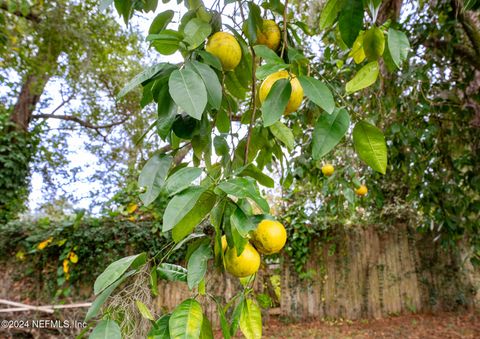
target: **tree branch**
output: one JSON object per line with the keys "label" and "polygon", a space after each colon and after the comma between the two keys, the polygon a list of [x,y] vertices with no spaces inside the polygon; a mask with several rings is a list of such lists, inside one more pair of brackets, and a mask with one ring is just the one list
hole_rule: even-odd
{"label": "tree branch", "polygon": [[34,114],[36,115],[32,115],[32,119],[56,119],[75,122],[84,127],[96,130],[110,128],[122,124],[128,120],[128,116],[123,119],[119,121],[104,125],[95,125],[87,121],[81,119],[77,117],[69,115],[42,114]]}

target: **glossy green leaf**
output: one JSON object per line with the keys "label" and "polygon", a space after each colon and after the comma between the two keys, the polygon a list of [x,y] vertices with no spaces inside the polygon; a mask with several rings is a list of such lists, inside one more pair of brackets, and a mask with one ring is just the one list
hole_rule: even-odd
{"label": "glossy green leaf", "polygon": [[120,328],[115,321],[111,320],[104,319],[99,322],[93,330],[88,339],[121,339],[122,337]]}
{"label": "glossy green leaf", "polygon": [[410,47],[409,41],[405,33],[401,31],[396,30],[392,28],[389,28],[388,33],[388,39],[387,43],[391,58],[396,66],[400,68],[403,61],[406,61]]}
{"label": "glossy green leaf", "polygon": [[209,320],[205,314],[203,315],[203,319],[201,331],[199,339],[212,339],[214,338],[211,324]]}
{"label": "glossy green leaf", "polygon": [[279,121],[278,121],[269,127],[270,131],[274,136],[274,137],[282,142],[289,150],[293,150],[294,144],[294,136],[291,130],[285,125]]}
{"label": "glossy green leaf", "polygon": [[172,339],[198,339],[200,335],[203,321],[203,315],[200,303],[193,299],[187,299],[180,304],[172,313],[169,320],[169,331]]}
{"label": "glossy green leaf", "polygon": [[340,32],[341,37],[343,41],[347,46],[351,48],[354,42],[363,26],[363,17],[364,13],[363,6],[363,1],[357,0],[343,0],[341,9],[339,14],[338,25]]}
{"label": "glossy green leaf", "polygon": [[280,64],[284,64],[284,63],[283,59],[278,56],[273,50],[264,45],[258,45],[254,46],[255,55],[264,59],[269,63]]}
{"label": "glossy green leaf", "polygon": [[159,92],[157,101],[158,99],[157,111],[158,117],[156,122],[157,132],[160,137],[161,137],[164,141],[169,134],[171,130],[177,114],[177,106],[171,97],[169,93],[168,87],[166,84]]}
{"label": "glossy green leaf", "polygon": [[196,179],[202,174],[202,169],[195,167],[185,167],[177,171],[168,178],[165,183],[165,188],[169,195],[174,195],[180,192],[185,189]]}
{"label": "glossy green leaf", "polygon": [[209,66],[203,63],[197,61],[193,61],[188,63],[186,67],[191,67],[202,79],[206,88],[208,96],[208,103],[215,109],[219,109],[221,105],[222,101],[222,87],[217,75]]}
{"label": "glossy green leaf", "polygon": [[187,22],[183,32],[185,36],[184,41],[189,45],[189,49],[192,50],[196,48],[203,43],[208,36],[209,36],[212,31],[210,24],[198,18],[194,18]]}
{"label": "glossy green leaf", "polygon": [[262,104],[262,114],[263,118],[264,126],[267,127],[272,125],[279,120],[284,113],[290,97],[292,89],[289,79],[279,79],[274,83],[269,92],[265,100]]}
{"label": "glossy green leaf", "polygon": [[139,195],[139,196],[144,204],[146,206],[150,205],[158,196],[163,188],[168,171],[172,163],[173,159],[171,156],[156,153],[147,162],[144,166],[139,176],[138,183],[139,187],[146,187],[146,192]]}
{"label": "glossy green leaf", "polygon": [[364,121],[360,121],[355,126],[353,130],[353,140],[356,152],[363,161],[373,169],[378,172],[385,174],[387,165],[387,148],[384,136],[381,130],[374,126]]}
{"label": "glossy green leaf", "polygon": [[199,50],[198,53],[202,58],[205,64],[207,64],[211,66],[220,71],[222,70],[222,66],[220,61],[219,58],[208,52],[207,51]]}
{"label": "glossy green leaf", "polygon": [[172,234],[175,241],[178,242],[190,233],[204,218],[210,211],[214,204],[216,199],[215,195],[211,192],[202,187],[191,187],[171,199],[166,208],[163,218],[163,231],[165,232],[173,229]]}
{"label": "glossy green leaf", "polygon": [[200,120],[206,106],[208,99],[207,91],[202,79],[197,73],[190,69],[174,70],[169,78],[169,87],[170,95],[178,106],[185,110],[186,113],[195,119]]}
{"label": "glossy green leaf", "polygon": [[168,68],[170,68],[173,66],[166,63],[159,63],[148,68],[143,71],[137,75],[125,85],[119,93],[118,92],[117,99],[122,97],[129,92],[135,88],[135,87],[152,78],[156,75],[161,71]]}
{"label": "glossy green leaf", "polygon": [[281,64],[271,63],[270,64],[266,64],[256,68],[256,75],[257,79],[262,80],[266,78],[269,75],[278,71],[286,69],[289,66],[285,64]]}
{"label": "glossy green leaf", "polygon": [[89,309],[85,317],[85,321],[87,322],[96,316],[105,302],[115,289],[127,278],[136,272],[133,270],[128,272],[123,275],[108,287],[101,292],[95,299]]}
{"label": "glossy green leaf", "polygon": [[346,85],[346,90],[347,94],[353,93],[357,91],[365,88],[370,86],[374,84],[379,74],[379,65],[377,61],[374,61],[369,63],[362,67],[359,71]]}
{"label": "glossy green leaf", "polygon": [[344,109],[336,109],[333,114],[321,114],[316,123],[312,138],[312,155],[315,160],[317,160],[321,158],[333,149],[341,140],[349,128],[350,122],[350,118],[348,112]]}
{"label": "glossy green leaf", "polygon": [[174,11],[170,10],[166,10],[166,11],[159,13],[152,22],[152,23],[149,29],[148,34],[156,34],[165,29],[168,24],[170,23],[173,17],[174,13]]}
{"label": "glossy green leaf", "polygon": [[157,270],[158,278],[170,281],[176,281],[187,282],[187,269],[179,265],[166,263],[160,263],[162,264],[158,265]]}
{"label": "glossy green leaf", "polygon": [[244,302],[240,317],[240,328],[246,339],[260,339],[262,336],[262,324],[261,313],[260,309],[256,303],[252,299],[248,299]]}
{"label": "glossy green leaf", "polygon": [[211,248],[210,244],[207,242],[201,244],[191,255],[188,261],[187,272],[187,281],[189,289],[191,290],[198,286],[200,282],[204,277],[207,269],[207,265],[208,261],[212,256]]}
{"label": "glossy green leaf", "polygon": [[298,78],[301,84],[305,94],[309,99],[328,113],[331,114],[335,108],[335,104],[333,96],[329,88],[322,82],[312,77],[304,76],[299,76]]}
{"label": "glossy green leaf", "polygon": [[251,163],[236,171],[236,175],[243,177],[247,176],[252,178],[254,179],[260,184],[267,187],[273,188],[274,186],[274,181],[272,178],[265,174],[257,167],[253,164]]}
{"label": "glossy green leaf", "polygon": [[147,336],[147,339],[170,339],[169,326],[169,324],[170,314],[166,314],[159,318],[154,324]]}
{"label": "glossy green leaf", "polygon": [[234,178],[222,182],[218,185],[218,189],[219,189],[226,193],[239,198],[249,198],[253,200],[265,213],[269,213],[270,209],[267,201],[260,196],[260,194],[252,181],[246,178]]}
{"label": "glossy green leaf", "polygon": [[341,6],[340,7],[342,0],[328,0],[322,9],[319,21],[319,26],[320,30],[323,30],[332,26],[336,19]]}
{"label": "glossy green leaf", "polygon": [[96,296],[100,293],[122,276],[129,268],[135,269],[142,265],[146,263],[146,256],[145,252],[140,254],[134,255],[122,258],[110,264],[105,270],[105,271],[98,276],[94,284],[94,292]]}
{"label": "glossy green leaf", "polygon": [[252,231],[256,229],[257,225],[245,214],[241,208],[237,207],[230,217],[230,222],[233,227],[235,227],[238,232],[242,237],[246,237],[250,231]]}

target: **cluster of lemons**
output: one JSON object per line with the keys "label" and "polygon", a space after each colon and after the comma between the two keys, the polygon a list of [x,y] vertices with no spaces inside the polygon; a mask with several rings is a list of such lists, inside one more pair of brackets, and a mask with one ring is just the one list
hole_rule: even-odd
{"label": "cluster of lemons", "polygon": [[[333,165],[329,164],[324,164],[326,165],[322,166],[321,170],[324,175],[328,177],[332,175],[334,173],[334,169]],[[362,184],[357,188],[356,187],[355,193],[359,196],[365,196],[368,192],[366,185]]]}
{"label": "cluster of lemons", "polygon": [[[227,71],[233,70],[237,67],[241,60],[242,55],[241,48],[237,40],[232,34],[225,32],[217,32],[210,37],[205,47],[206,51],[216,56],[220,61],[224,70]],[[259,90],[259,99],[262,104],[265,101],[274,83],[280,79],[289,79],[292,89],[289,101],[288,102],[284,114],[288,114],[297,110],[302,102],[304,94],[303,89],[299,81],[295,75],[285,70],[281,70],[270,74],[262,83]],[[263,20],[262,28],[257,33],[257,39],[256,44],[264,45],[276,52],[280,44],[281,33],[277,24],[272,20]]]}
{"label": "cluster of lemons", "polygon": [[285,245],[287,237],[287,233],[283,225],[277,221],[265,219],[258,224],[257,229],[253,232],[250,240],[246,245],[242,253],[239,256],[235,247],[228,247],[226,236],[222,236],[222,250],[224,253],[224,265],[226,270],[231,274],[240,278],[247,277],[257,272],[260,266],[260,253],[267,255],[278,253]]}

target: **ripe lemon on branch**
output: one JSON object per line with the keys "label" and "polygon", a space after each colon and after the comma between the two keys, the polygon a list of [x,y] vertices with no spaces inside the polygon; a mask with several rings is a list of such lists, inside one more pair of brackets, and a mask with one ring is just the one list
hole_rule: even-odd
{"label": "ripe lemon on branch", "polygon": [[225,32],[217,32],[210,37],[206,45],[205,50],[219,58],[220,61],[224,70],[227,71],[235,69],[237,67],[241,60],[242,55],[241,48],[238,42],[232,34]]}
{"label": "ripe lemon on branch", "polygon": [[238,256],[235,248],[228,248],[225,253],[224,260],[225,267],[228,272],[233,275],[240,278],[249,276],[257,272],[260,266],[260,256],[256,249],[249,243],[247,243],[242,253]]}
{"label": "ripe lemon on branch", "polygon": [[257,30],[257,39],[256,44],[264,45],[275,51],[277,50],[280,44],[281,33],[279,28],[275,21],[271,20],[263,20],[262,30]]}
{"label": "ripe lemon on branch", "polygon": [[366,186],[362,184],[362,185],[355,190],[355,193],[360,196],[365,196],[368,192],[368,190]]}
{"label": "ripe lemon on branch", "polygon": [[253,243],[260,253],[267,254],[271,254],[278,253],[284,246],[286,242],[287,237],[287,233],[284,227],[280,222],[272,220],[265,219],[258,224],[257,229],[253,233],[252,239]]}
{"label": "ripe lemon on branch", "polygon": [[324,175],[328,177],[329,176],[330,176],[334,173],[334,169],[333,165],[329,164],[324,164],[326,165],[322,166],[321,170]]}
{"label": "ripe lemon on branch", "polygon": [[288,114],[292,112],[296,111],[301,104],[303,99],[304,94],[303,89],[299,81],[295,75],[285,70],[283,70],[271,74],[263,81],[260,87],[259,93],[259,97],[261,104],[265,101],[273,85],[277,80],[282,79],[289,79],[292,89],[289,101],[288,102],[284,114]]}

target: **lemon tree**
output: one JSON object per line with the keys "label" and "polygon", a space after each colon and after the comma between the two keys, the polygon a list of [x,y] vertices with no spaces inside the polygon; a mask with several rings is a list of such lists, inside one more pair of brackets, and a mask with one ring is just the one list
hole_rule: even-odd
{"label": "lemon tree", "polygon": [[[284,166],[296,144],[296,137],[309,136],[308,144],[315,150],[314,161],[320,160],[344,140],[348,129],[355,126],[355,150],[362,160],[378,172],[385,173],[387,153],[381,130],[357,117],[352,119],[349,113],[355,107],[347,105],[346,96],[374,84],[377,79],[382,43],[388,24],[376,28],[371,39],[369,31],[377,19],[368,19],[366,13],[375,14],[380,4],[367,4],[357,1],[328,1],[321,19],[323,29],[328,30],[335,25],[339,31],[338,45],[363,50],[370,63],[362,66],[363,58],[356,57],[360,70],[344,81],[345,91],[341,94],[322,75],[321,70],[311,67],[310,58],[303,52],[304,40],[312,38],[309,29],[296,18],[295,7],[279,1],[216,1],[210,9],[200,0],[184,1],[185,9],[178,26],[172,21],[176,14],[169,10],[162,11],[162,5],[157,1],[103,0],[100,7],[105,8],[113,3],[127,24],[135,12],[160,12],[153,21],[146,40],[159,54],[167,55],[178,52],[184,59],[178,63],[159,62],[148,67],[125,85],[118,95],[119,100],[132,89],[141,86],[143,90],[142,106],[155,105],[158,115],[145,135],[156,134],[168,145],[152,155],[140,173],[139,184],[144,190],[140,197],[144,205],[149,205],[164,191],[170,198],[163,217],[162,231],[173,240],[163,251],[148,259],[144,254],[121,259],[111,264],[95,283],[96,300],[87,320],[94,319],[102,305],[123,281],[148,268],[152,292],[159,279],[185,282],[193,295],[174,310],[155,320],[144,303],[136,303],[140,313],[152,323],[150,337],[173,338],[213,338],[210,321],[204,313],[198,298],[211,298],[205,274],[215,267],[243,280],[243,289],[224,306],[219,304],[218,313],[223,336],[228,339],[240,329],[246,338],[261,337],[261,313],[252,287],[263,256],[279,253],[287,242],[286,228],[271,215],[271,207],[261,191],[276,184],[269,174],[274,163]],[[186,249],[185,268],[168,262],[170,255],[185,245]],[[113,329],[118,320],[107,312],[97,326],[94,333],[104,333],[107,323]],[[312,109],[316,112],[303,132],[290,128],[295,121],[304,120]],[[396,66],[401,66],[406,50],[394,51],[400,47],[388,41]],[[286,170],[281,173],[283,184],[287,186],[292,174]],[[333,165],[321,169],[326,177],[334,173]],[[363,33],[363,40],[353,44]],[[365,40],[372,45],[365,50]],[[394,35],[398,42],[401,33]],[[112,338],[118,337],[116,329]]]}

